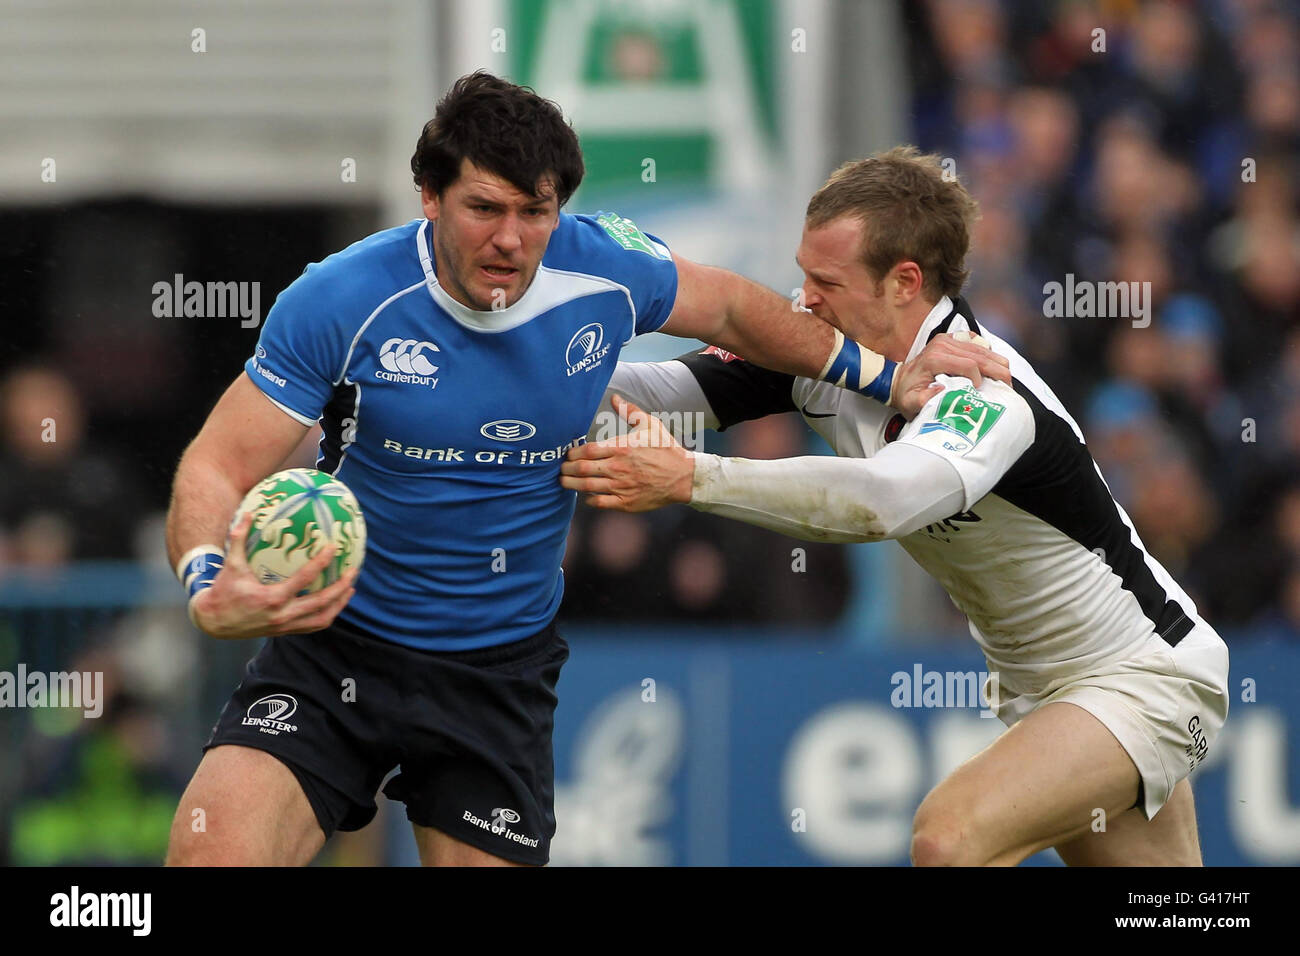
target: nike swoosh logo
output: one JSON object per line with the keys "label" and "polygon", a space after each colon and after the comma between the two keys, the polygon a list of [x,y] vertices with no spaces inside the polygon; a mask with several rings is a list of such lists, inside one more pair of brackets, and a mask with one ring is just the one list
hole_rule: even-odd
{"label": "nike swoosh logo", "polygon": [[808,411],[806,405],[800,409],[803,415],[808,418],[821,418],[834,417],[837,413],[833,412],[829,413],[815,413]]}

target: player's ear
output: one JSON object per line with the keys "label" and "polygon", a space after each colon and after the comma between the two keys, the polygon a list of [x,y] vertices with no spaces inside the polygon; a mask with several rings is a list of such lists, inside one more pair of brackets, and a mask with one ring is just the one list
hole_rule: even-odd
{"label": "player's ear", "polygon": [[439,198],[430,185],[426,183],[421,189],[422,205],[424,213],[426,218],[432,221],[436,221],[439,217],[440,211],[440,202]]}
{"label": "player's ear", "polygon": [[893,280],[893,292],[896,306],[905,306],[909,304],[920,294],[923,284],[923,274],[918,264],[910,260],[906,260],[895,265],[890,271],[890,276]]}

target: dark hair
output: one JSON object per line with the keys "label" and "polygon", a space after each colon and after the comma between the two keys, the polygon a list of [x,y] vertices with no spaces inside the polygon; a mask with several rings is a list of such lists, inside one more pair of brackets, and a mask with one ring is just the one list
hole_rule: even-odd
{"label": "dark hair", "polygon": [[585,170],[578,138],[557,105],[528,88],[519,86],[481,70],[459,78],[437,106],[434,117],[424,126],[410,163],[417,189],[428,185],[439,196],[459,177],[462,158],[504,179],[523,192],[537,197],[544,177],[553,177],[559,206],[563,206],[581,183]]}
{"label": "dark hair", "polygon": [[923,290],[935,300],[944,295],[957,296],[969,273],[965,266],[972,226],[978,215],[978,206],[959,181],[947,174],[940,156],[921,154],[914,146],[901,146],[839,167],[807,204],[806,225],[815,229],[843,216],[852,216],[864,223],[862,260],[877,283],[896,263],[910,260],[916,262],[923,274]]}

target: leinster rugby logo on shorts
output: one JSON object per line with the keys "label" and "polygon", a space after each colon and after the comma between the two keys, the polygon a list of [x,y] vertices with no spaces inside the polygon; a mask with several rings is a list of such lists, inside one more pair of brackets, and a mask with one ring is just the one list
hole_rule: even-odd
{"label": "leinster rugby logo on shorts", "polygon": [[1005,406],[988,401],[972,389],[968,387],[946,392],[940,400],[935,419],[922,425],[919,431],[920,436],[940,433],[936,439],[947,433],[943,448],[964,454],[977,444],[994,426],[1005,410]]}
{"label": "leinster rugby logo on shorts", "polygon": [[605,344],[603,326],[599,323],[591,323],[578,330],[571,339],[566,349],[567,376],[591,370],[598,366],[610,351],[611,345]]}
{"label": "leinster rugby logo on shorts", "polygon": [[249,707],[246,716],[242,721],[242,725],[257,727],[260,732],[278,736],[281,732],[293,732],[298,730],[297,726],[286,722],[296,711],[298,704],[295,698],[286,694],[271,694],[260,699]]}

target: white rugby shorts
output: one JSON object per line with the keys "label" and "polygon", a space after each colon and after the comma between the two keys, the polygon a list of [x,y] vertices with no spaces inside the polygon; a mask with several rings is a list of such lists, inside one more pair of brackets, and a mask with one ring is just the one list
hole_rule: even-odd
{"label": "white rugby shorts", "polygon": [[1211,627],[1201,621],[1174,648],[1154,637],[1143,653],[1129,659],[1114,661],[1087,672],[1053,681],[1037,694],[1019,694],[1001,678],[995,691],[998,717],[1009,727],[1044,704],[1065,701],[1088,711],[1111,731],[1140,771],[1141,787],[1137,806],[1149,821],[1163,807],[1178,782],[1189,775],[1204,760],[1223,725],[1228,709],[1229,652],[1225,643]]}

